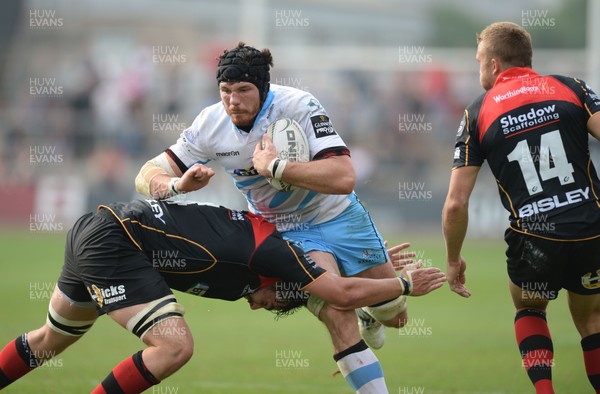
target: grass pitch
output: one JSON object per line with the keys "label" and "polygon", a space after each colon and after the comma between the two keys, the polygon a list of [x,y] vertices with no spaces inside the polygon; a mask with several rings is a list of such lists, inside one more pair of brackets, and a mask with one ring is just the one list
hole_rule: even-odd
{"label": "grass pitch", "polygon": [[[400,330],[388,329],[386,345],[375,353],[382,363],[390,393],[406,394],[423,393],[495,393],[532,393],[532,387],[522,367],[513,332],[514,311],[508,295],[503,242],[499,239],[495,241],[467,241],[464,255],[468,262],[467,285],[473,296],[463,300],[445,287],[428,296],[410,299],[410,319],[408,327]],[[336,371],[328,335],[319,322],[305,310],[277,322],[267,311],[250,311],[246,303],[209,300],[178,293],[178,300],[187,308],[186,317],[195,337],[195,352],[192,360],[173,376],[147,392],[154,393],[284,393],[303,394],[352,392],[340,374],[331,376]],[[55,233],[2,231],[0,235],[3,274],[0,278],[0,309],[3,317],[0,326],[0,347],[24,332],[40,326],[44,322],[49,297],[61,268],[65,233]],[[102,317],[88,334],[64,353],[7,388],[5,393],[89,393],[116,364],[143,347],[142,343],[107,317]],[[561,292],[559,298],[550,304],[548,318],[554,342],[555,358],[554,378],[556,391],[563,393],[584,393],[592,391],[585,375],[578,335],[571,321],[566,304],[565,294]],[[410,239],[418,255],[429,265],[444,267],[442,238]]]}

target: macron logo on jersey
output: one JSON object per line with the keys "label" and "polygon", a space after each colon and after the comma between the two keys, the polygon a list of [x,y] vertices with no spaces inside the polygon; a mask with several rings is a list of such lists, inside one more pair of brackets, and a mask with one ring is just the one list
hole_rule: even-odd
{"label": "macron logo on jersey", "polygon": [[231,150],[233,151],[225,152],[216,152],[216,156],[218,157],[222,157],[239,156],[240,154],[240,152],[236,150]]}

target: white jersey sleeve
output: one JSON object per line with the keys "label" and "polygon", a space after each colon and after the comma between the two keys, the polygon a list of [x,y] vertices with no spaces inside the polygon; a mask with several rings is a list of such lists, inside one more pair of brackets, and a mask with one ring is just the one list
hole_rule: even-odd
{"label": "white jersey sleeve", "polygon": [[[180,136],[176,143],[169,148],[180,161],[179,166],[183,164],[187,169],[196,163],[205,164],[212,160],[212,155],[210,147],[206,140],[206,133],[201,132],[206,129],[205,125],[213,112],[216,104],[206,108],[196,117],[191,126],[185,129]],[[180,168],[183,172],[186,168]]]}
{"label": "white jersey sleeve", "polygon": [[306,134],[310,149],[310,158],[311,160],[323,152],[331,150],[335,148],[347,150],[345,143],[337,133],[326,111],[317,99],[309,93],[296,90],[287,89],[275,86],[274,91],[278,100],[282,105],[275,106],[275,113],[274,120],[287,117],[296,120],[303,129]]}

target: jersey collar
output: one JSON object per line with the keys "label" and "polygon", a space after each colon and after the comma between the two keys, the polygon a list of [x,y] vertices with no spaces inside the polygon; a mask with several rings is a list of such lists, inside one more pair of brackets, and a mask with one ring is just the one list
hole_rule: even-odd
{"label": "jersey collar", "polygon": [[513,67],[506,70],[499,74],[495,82],[494,87],[500,84],[514,79],[527,78],[532,78],[539,77],[539,74],[532,69],[528,67]]}
{"label": "jersey collar", "polygon": [[269,91],[265,101],[260,111],[255,120],[255,124],[264,114],[267,110],[273,101],[274,97],[274,93],[270,90]]}

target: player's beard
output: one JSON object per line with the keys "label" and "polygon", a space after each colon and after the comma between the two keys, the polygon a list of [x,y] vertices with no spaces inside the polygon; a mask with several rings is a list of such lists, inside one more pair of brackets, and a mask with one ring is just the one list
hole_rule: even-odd
{"label": "player's beard", "polygon": [[255,117],[250,119],[251,120],[247,121],[248,117],[236,118],[234,120],[234,117],[230,116],[235,126],[245,131],[249,131],[252,127],[254,123]]}
{"label": "player's beard", "polygon": [[258,113],[258,109],[251,114],[249,111],[237,109],[228,109],[227,112],[233,123],[239,128],[243,129],[247,129],[252,127]]}

